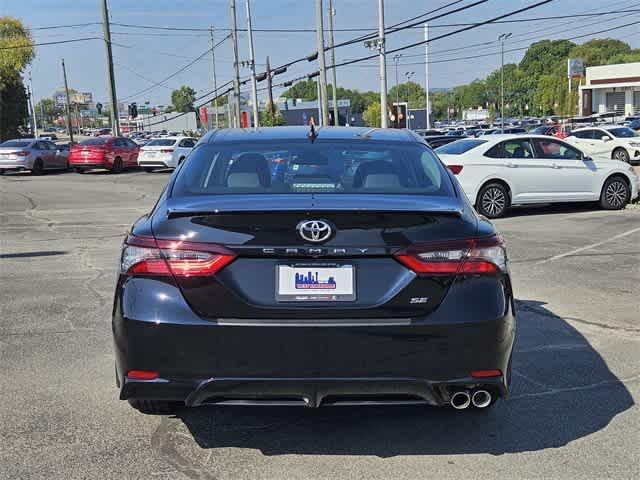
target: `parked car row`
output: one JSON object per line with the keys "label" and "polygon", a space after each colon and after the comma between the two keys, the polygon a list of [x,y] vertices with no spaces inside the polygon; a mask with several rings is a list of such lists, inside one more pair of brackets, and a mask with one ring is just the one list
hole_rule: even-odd
{"label": "parked car row", "polygon": [[45,171],[54,169],[65,170],[70,168],[79,173],[94,169],[106,169],[116,174],[127,169],[142,167],[145,171],[150,172],[157,169],[174,168],[187,157],[197,142],[193,137],[170,137],[151,140],[148,145],[141,147],[129,138],[109,136],[97,136],[89,138],[78,143],[57,145],[48,140],[36,139],[19,139],[6,141],[0,145],[0,173],[10,170],[27,170],[34,174],[41,174]]}

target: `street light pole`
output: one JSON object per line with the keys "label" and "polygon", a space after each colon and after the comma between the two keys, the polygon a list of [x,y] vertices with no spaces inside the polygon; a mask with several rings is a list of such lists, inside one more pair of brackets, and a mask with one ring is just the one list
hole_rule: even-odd
{"label": "street light pole", "polygon": [[233,126],[237,128],[241,126],[240,97],[240,90],[239,67],[238,55],[237,34],[236,4],[235,0],[230,0],[231,33],[232,37],[233,59],[233,68],[234,72],[233,81],[233,115],[234,117]]}
{"label": "street light pole", "polygon": [[399,125],[399,92],[398,69],[398,61],[402,55],[400,54],[395,54],[393,57],[395,68],[395,76],[396,98],[396,105],[394,123],[397,128]]}
{"label": "street light pole", "polygon": [[62,59],[62,66],[64,82],[65,90],[66,102],[65,106],[67,121],[68,131],[70,138],[70,142],[72,145],[74,141],[73,138],[73,132],[71,116],[70,105],[70,99],[68,87],[66,71],[64,59]]}
{"label": "street light pole", "polygon": [[380,77],[380,94],[381,116],[381,128],[388,128],[387,101],[386,58],[384,9],[384,0],[378,0],[378,42]]}
{"label": "street light pole", "polygon": [[114,72],[111,40],[110,33],[109,18],[107,0],[102,0],[103,32],[106,50],[108,79],[108,83],[110,98],[112,106],[110,113],[111,115],[112,127],[114,136],[119,136],[120,134],[118,110],[116,90]]}
{"label": "street light pole", "polygon": [[429,42],[428,25],[426,22],[424,25],[425,55],[425,81],[426,103],[426,127],[428,130],[431,129],[430,109],[429,79]]}
{"label": "street light pole", "polygon": [[29,72],[29,97],[30,108],[32,116],[32,120],[34,131],[34,136],[36,139],[39,138],[38,133],[38,129],[35,109],[34,94],[33,95],[32,77],[31,72]]}
{"label": "street light pole", "polygon": [[317,46],[319,69],[320,95],[322,111],[322,126],[329,126],[328,98],[327,83],[325,57],[324,35],[323,20],[323,4],[322,0],[316,0],[316,20]]}
{"label": "street light pole", "polygon": [[250,0],[246,0],[246,6],[247,24],[249,47],[249,61],[251,74],[252,98],[253,123],[255,128],[259,127],[258,105],[257,92],[257,85],[255,67],[254,51],[252,30],[252,26],[250,4]]}
{"label": "street light pole", "polygon": [[332,67],[332,92],[333,102],[334,124],[335,126],[339,126],[338,108],[337,101],[337,80],[335,62],[334,36],[333,21],[333,16],[335,16],[335,10],[333,6],[333,0],[329,0],[329,40],[330,56]]}
{"label": "street light pole", "polygon": [[501,44],[501,129],[504,130],[504,44],[505,40],[511,37],[513,33],[502,33],[498,38]]}

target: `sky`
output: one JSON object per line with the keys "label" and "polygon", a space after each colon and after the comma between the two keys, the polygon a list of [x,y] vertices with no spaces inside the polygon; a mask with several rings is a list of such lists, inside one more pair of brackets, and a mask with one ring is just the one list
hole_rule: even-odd
{"label": "sky", "polygon": [[[640,20],[640,12],[484,26],[430,43],[430,88],[447,88],[482,78],[500,66],[499,45],[496,40],[501,33],[512,32],[512,36],[505,45],[505,63],[518,62],[529,44],[540,39],[558,39],[586,35],[573,41],[581,43],[595,37],[606,37],[624,40],[634,48],[640,48],[640,23],[595,35],[591,33]],[[202,96],[212,90],[212,70],[210,53],[160,86],[154,86],[205,52],[210,46],[209,32],[162,31],[111,25],[118,102],[149,102],[153,105],[169,105],[171,91],[183,85],[190,85]],[[78,90],[92,92],[95,100],[105,102],[108,96],[105,46],[101,39],[37,47],[36,57],[30,68],[35,98],[49,97],[63,86],[61,59],[65,59],[69,86]],[[221,40],[227,35],[230,24],[229,0],[109,0],[110,19],[112,23],[167,27],[216,29],[216,40]],[[41,29],[52,26],[101,22],[101,0],[0,0],[0,14],[19,18],[31,29],[35,43],[102,36],[101,24],[70,28]],[[314,0],[251,0],[253,29],[314,29],[316,24]],[[267,54],[273,68],[316,51],[315,32],[257,32],[253,33],[257,72],[263,71]],[[352,39],[366,32],[339,30],[377,27],[377,0],[334,0],[335,43]],[[484,4],[429,22],[431,38],[460,28],[445,25],[482,21],[533,4],[539,0],[489,0]],[[600,0],[555,0],[547,4],[510,18],[517,19],[640,8],[640,1]],[[337,68],[337,84],[342,87],[379,91],[378,60],[370,60],[363,63]],[[451,0],[385,0],[385,24],[389,26],[448,4]],[[398,61],[398,77],[401,82],[408,78],[425,85],[424,45],[403,51]],[[227,39],[216,50],[218,86],[232,79],[232,45]],[[419,27],[387,35],[387,50],[423,40],[423,29]],[[317,62],[305,62],[292,66],[273,81],[279,83],[318,70]],[[360,42],[335,50],[337,63],[373,53]],[[237,28],[246,28],[245,0],[237,0]],[[238,37],[240,61],[248,59],[248,38],[244,31]],[[395,68],[390,54],[387,68],[389,89],[395,82]],[[443,11],[469,4],[474,0],[464,0]],[[241,78],[247,78],[250,70],[241,67]],[[324,0],[324,8],[328,10],[328,0]],[[284,88],[276,88],[276,97]],[[248,93],[248,83],[242,93]]]}

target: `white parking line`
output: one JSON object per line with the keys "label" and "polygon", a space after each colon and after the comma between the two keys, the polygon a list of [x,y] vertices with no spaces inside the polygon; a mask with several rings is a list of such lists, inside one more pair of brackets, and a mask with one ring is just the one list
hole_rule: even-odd
{"label": "white parking line", "polygon": [[554,256],[535,263],[537,264],[542,264],[574,255],[577,253],[600,246],[607,243],[627,236],[640,231],[640,227],[633,229],[611,237],[605,240],[588,245],[565,253]]}

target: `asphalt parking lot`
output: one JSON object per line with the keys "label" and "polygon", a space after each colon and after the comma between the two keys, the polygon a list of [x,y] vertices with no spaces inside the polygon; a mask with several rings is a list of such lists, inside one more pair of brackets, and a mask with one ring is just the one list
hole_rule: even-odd
{"label": "asphalt parking lot", "polygon": [[113,175],[95,172],[86,174],[61,173],[35,177],[24,173],[0,176],[0,432],[0,478],[17,478],[290,479],[327,478],[354,479],[474,479],[631,479],[640,477],[640,415],[636,403],[640,396],[640,209],[606,213],[591,205],[522,209],[496,222],[508,243],[518,305],[518,323],[512,397],[487,413],[418,407],[346,407],[321,409],[210,407],[181,412],[177,417],[144,416],[116,398],[110,324],[111,305],[121,240],[129,225],[153,204],[169,175],[135,172]]}

